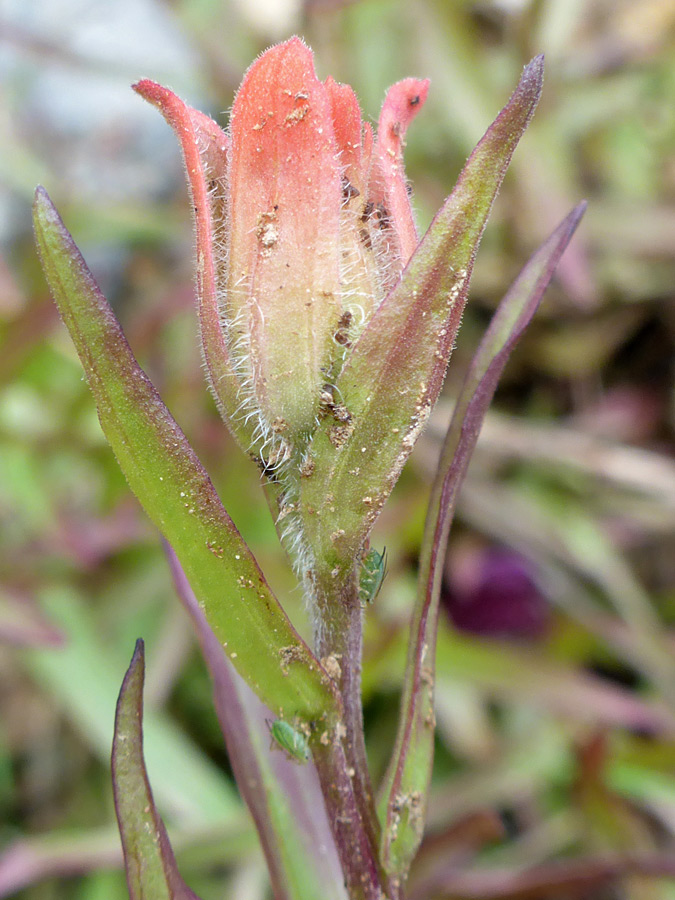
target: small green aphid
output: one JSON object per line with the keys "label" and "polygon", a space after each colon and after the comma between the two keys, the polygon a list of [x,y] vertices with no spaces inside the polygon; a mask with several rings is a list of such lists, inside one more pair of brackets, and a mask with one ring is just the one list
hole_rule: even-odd
{"label": "small green aphid", "polygon": [[292,727],[289,723],[282,719],[277,719],[273,721],[267,721],[267,725],[273,740],[286,754],[288,758],[292,759],[301,763],[305,763],[309,759],[310,751],[307,736],[300,731]]}
{"label": "small green aphid", "polygon": [[374,548],[370,548],[363,561],[359,582],[359,598],[364,603],[370,603],[374,601],[380,589],[386,573],[386,548],[380,553]]}

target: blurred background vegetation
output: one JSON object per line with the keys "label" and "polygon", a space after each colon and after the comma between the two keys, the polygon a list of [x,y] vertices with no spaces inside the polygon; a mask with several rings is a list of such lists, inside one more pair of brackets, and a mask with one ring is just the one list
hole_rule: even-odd
{"label": "blurred background vegetation", "polygon": [[412,875],[410,898],[528,897],[546,900],[673,900],[675,896],[675,401],[673,362],[675,328],[675,3],[670,0],[113,0],[5,0],[0,11],[0,837],[0,895],[35,900],[101,900],[126,896],[110,790],[109,755],[116,695],[137,635],[147,639],[147,762],[155,793],[169,823],[183,874],[204,900],[268,898],[265,868],[247,815],[237,798],[211,703],[209,683],[184,614],[176,601],[158,537],[129,492],[101,433],[78,360],[45,290],[30,232],[30,202],[37,182],[48,188],[120,318],[135,351],[210,471],[224,501],[299,628],[306,629],[300,596],[279,549],[254,465],[235,450],[202,380],[193,306],[191,228],[178,146],[159,114],[128,89],[131,81],[151,76],[225,123],[234,91],[252,58],[271,43],[300,32],[316,52],[318,73],[352,83],[374,123],[387,85],[412,73],[433,80],[428,104],[409,134],[407,162],[420,223],[424,228],[451,188],[465,157],[510,94],[524,62],[544,50],[548,73],[542,103],[518,151],[480,250],[468,307],[442,400],[377,527],[375,546],[387,546],[389,574],[367,618],[363,689],[373,775],[381,775],[394,734],[407,624],[430,477],[457,386],[493,308],[521,264],[569,208],[586,196],[590,208],[532,327],[509,365],[475,455],[449,545],[438,675],[438,744],[428,834]]}

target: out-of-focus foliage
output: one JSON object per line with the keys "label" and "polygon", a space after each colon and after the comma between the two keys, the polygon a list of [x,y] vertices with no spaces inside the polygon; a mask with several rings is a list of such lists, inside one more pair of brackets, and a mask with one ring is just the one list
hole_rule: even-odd
{"label": "out-of-focus foliage", "polygon": [[[231,443],[204,386],[196,340],[189,214],[177,148],[167,126],[127,86],[144,75],[166,83],[222,121],[249,60],[271,42],[300,32],[315,49],[319,72],[353,83],[367,114],[375,118],[386,86],[409,74],[432,78],[429,102],[408,136],[407,161],[422,225],[448,193],[468,152],[497,112],[525,62],[543,50],[548,64],[543,100],[517,154],[480,250],[467,311],[439,410],[383,514],[374,545],[387,547],[388,571],[374,603],[367,608],[364,677],[367,728],[373,774],[381,777],[393,739],[408,620],[429,480],[460,379],[494,304],[533,248],[580,198],[588,198],[589,210],[538,315],[506,371],[460,500],[446,567],[447,618],[439,641],[438,740],[429,832],[411,876],[411,898],[516,896],[673,900],[675,880],[654,876],[675,853],[675,466],[674,313],[675,253],[675,4],[670,0],[457,0],[274,3],[216,0],[14,3],[0,11],[0,184],[0,543],[0,839],[9,849],[0,866],[0,894],[34,900],[93,900],[124,895],[108,768],[116,693],[136,636],[146,639],[146,757],[154,791],[188,884],[202,897],[265,898],[267,877],[251,826],[234,791],[196,644],[175,598],[158,537],[133,500],[100,431],[76,355],[46,293],[29,231],[30,199],[37,181],[47,186],[123,323],[131,345],[207,466],[228,509],[300,629],[304,615],[260,491],[258,470]],[[584,869],[578,859],[613,863]]]}

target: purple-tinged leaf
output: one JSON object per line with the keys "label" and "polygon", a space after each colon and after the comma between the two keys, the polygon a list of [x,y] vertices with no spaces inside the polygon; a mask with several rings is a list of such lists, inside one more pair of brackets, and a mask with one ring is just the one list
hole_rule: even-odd
{"label": "purple-tinged leaf", "polygon": [[[195,624],[207,663],[212,669],[216,707],[236,777],[244,797],[249,804],[264,846],[275,888],[284,898],[283,888],[296,890],[298,898],[344,898],[345,889],[354,900],[380,900],[382,895],[379,883],[382,874],[377,857],[377,843],[363,821],[354,777],[346,758],[339,733],[344,727],[336,728],[333,740],[329,730],[316,721],[311,743],[313,760],[300,767],[271,746],[266,720],[268,714],[259,702],[251,703],[251,696],[243,681],[234,681],[226,666],[218,663],[213,637],[174,558],[172,568],[178,593]],[[342,867],[336,875],[334,854],[336,850]],[[317,894],[317,878],[322,872],[324,877]]]}
{"label": "purple-tinged leaf", "polygon": [[143,710],[144,658],[143,641],[139,640],[123,682],[117,705],[112,755],[112,770],[115,805],[123,848],[130,900],[199,900],[196,894],[187,887],[180,876],[164,825],[156,809],[143,758],[142,714]]}
{"label": "purple-tinged leaf", "polygon": [[66,639],[64,633],[48,620],[32,597],[4,588],[0,593],[0,642],[23,647],[60,647]]}
{"label": "purple-tinged leaf", "polygon": [[533,316],[555,269],[585,209],[583,202],[576,207],[528,261],[502,301],[476,353],[463,384],[445,440],[431,494],[420,560],[418,595],[411,625],[407,669],[396,746],[381,789],[380,815],[383,826],[383,858],[387,870],[401,874],[406,872],[421,840],[424,821],[424,807],[433,763],[435,653],[439,601],[444,553],[458,493],[468,466],[484,418],[509,355]]}
{"label": "purple-tinged leaf", "polygon": [[327,900],[346,900],[343,879],[315,768],[311,761],[301,767],[272,746],[267,723],[276,718],[250,689],[225,656],[205,617],[172,549],[165,545],[177,593],[195,627],[201,648],[212,678],[216,710],[237,784],[255,822],[267,862],[275,900],[312,900],[319,896]]}
{"label": "purple-tinged leaf", "polygon": [[490,211],[512,155],[536,107],[543,81],[543,57],[538,57],[527,66],[512,97],[471,154],[454,189],[417,248],[398,283],[377,310],[355,344],[335,385],[340,419],[326,414],[309,447],[313,458],[312,475],[303,479],[301,497],[304,526],[317,559],[317,583],[330,585],[332,590],[347,578],[367,536],[425,424],[438,395],[464,307],[475,255]]}
{"label": "purple-tinged leaf", "polygon": [[[112,826],[72,828],[68,826],[48,832],[14,837],[9,844],[0,850],[0,898],[16,897],[18,893],[40,882],[85,877],[103,870],[123,869],[124,861],[117,822]],[[202,822],[175,824],[172,828],[172,845],[179,851],[198,850],[205,866],[211,861],[220,866],[236,866],[243,856],[257,852],[257,836],[242,815],[237,814],[227,822],[206,824]]]}
{"label": "purple-tinged leaf", "polygon": [[330,680],[293,627],[266,582],[254,558],[221,503],[206,471],[155,389],[138,364],[109,305],[101,293],[71,237],[43,189],[37,189],[34,210],[34,225],[43,267],[58,306],[77,349],[97,404],[100,422],[127,479],[147,513],[174,548],[209,623],[236,668],[255,692],[274,710],[309,721],[318,719],[335,707]]}
{"label": "purple-tinged leaf", "polygon": [[14,838],[0,853],[0,898],[15,897],[18,892],[47,879],[70,878],[102,869],[121,868],[123,859],[119,836],[119,829],[115,828],[95,829],[90,828],[80,832],[69,829],[66,833],[52,832]]}

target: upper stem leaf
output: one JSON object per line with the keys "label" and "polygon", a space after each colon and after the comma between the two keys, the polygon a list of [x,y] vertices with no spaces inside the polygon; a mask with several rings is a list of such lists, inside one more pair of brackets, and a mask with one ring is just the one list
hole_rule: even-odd
{"label": "upper stem leaf", "polygon": [[229,517],[199,459],[133,355],[120,326],[44,189],[37,189],[34,211],[35,230],[43,267],[55,299],[77,349],[97,404],[100,423],[131,487],[148,514],[174,548],[209,623],[239,673],[270,709],[310,720],[318,719],[334,707],[330,681],[305,643],[300,638],[268,586],[252,554]]}
{"label": "upper stem leaf", "polygon": [[318,584],[340,584],[349,574],[369,532],[425,424],[440,390],[465,302],[474,257],[491,208],[513,152],[534,111],[542,87],[543,57],[537,57],[527,66],[512,97],[471,154],[454,189],[414,253],[399,282],[377,310],[358,339],[335,385],[337,419],[332,411],[324,417],[309,447],[313,458],[312,475],[303,479],[301,499],[305,531],[315,552]]}
{"label": "upper stem leaf", "polygon": [[457,497],[485,416],[507,359],[535,312],[560,258],[571,238],[587,205],[581,202],[567,217],[528,261],[501,302],[471,364],[460,393],[444,443],[431,495],[420,559],[418,595],[411,625],[407,667],[396,746],[381,788],[380,817],[383,824],[382,854],[386,870],[402,875],[407,871],[421,839],[424,822],[424,810],[433,761],[435,653],[439,602],[444,554]]}
{"label": "upper stem leaf", "polygon": [[195,628],[203,654],[212,678],[215,707],[239,790],[253,817],[267,863],[275,900],[314,900],[318,895],[327,900],[346,900],[343,879],[315,767],[311,761],[301,765],[287,757],[270,739],[269,724],[275,718],[270,711],[252,692],[225,656],[202,611],[172,549],[166,546],[167,554],[177,593]]}

